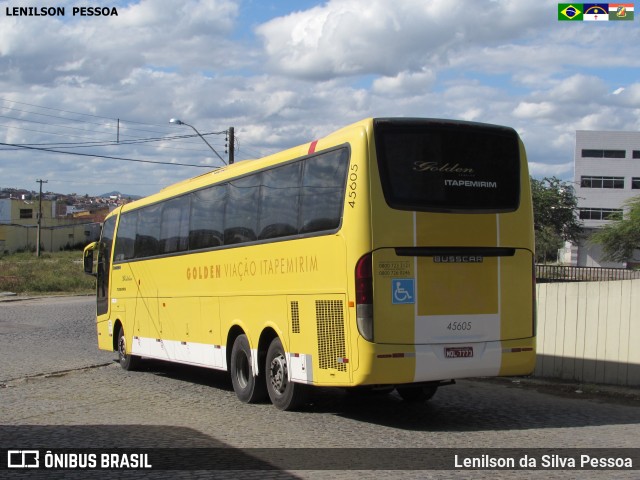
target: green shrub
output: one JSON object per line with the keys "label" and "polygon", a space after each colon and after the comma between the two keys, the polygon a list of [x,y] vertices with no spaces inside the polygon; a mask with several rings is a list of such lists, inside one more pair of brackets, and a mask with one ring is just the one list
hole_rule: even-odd
{"label": "green shrub", "polygon": [[82,253],[75,251],[63,251],[59,252],[47,252],[38,257],[29,252],[18,253],[0,256],[0,291],[10,291],[15,293],[29,295],[60,294],[91,294],[95,292],[95,279],[83,273],[82,258]]}

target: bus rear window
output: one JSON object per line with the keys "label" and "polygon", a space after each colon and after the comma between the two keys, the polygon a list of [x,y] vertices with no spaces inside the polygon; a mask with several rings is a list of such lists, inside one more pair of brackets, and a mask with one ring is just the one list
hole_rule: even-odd
{"label": "bus rear window", "polygon": [[415,119],[375,119],[374,126],[376,149],[383,190],[386,201],[391,208],[405,210],[447,212],[473,212],[482,213],[515,211],[519,206],[520,162],[518,136],[511,128],[467,122]]}

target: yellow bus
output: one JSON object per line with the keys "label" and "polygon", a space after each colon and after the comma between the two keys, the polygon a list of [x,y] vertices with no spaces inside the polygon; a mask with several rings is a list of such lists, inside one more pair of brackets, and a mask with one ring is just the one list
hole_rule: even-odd
{"label": "yellow bus", "polygon": [[86,247],[84,270],[97,276],[97,332],[99,349],[118,351],[121,367],[131,370],[144,357],[229,371],[235,393],[243,403],[270,400],[280,410],[296,409],[304,402],[312,386],[394,388],[405,401],[422,401],[431,397],[439,386],[464,377],[531,374],[535,361],[535,296],[533,217],[526,153],[517,133],[508,127],[451,120],[407,118],[365,119],[315,141],[257,160],[240,162],[173,185],[153,195],[117,208],[105,220],[100,241]]}

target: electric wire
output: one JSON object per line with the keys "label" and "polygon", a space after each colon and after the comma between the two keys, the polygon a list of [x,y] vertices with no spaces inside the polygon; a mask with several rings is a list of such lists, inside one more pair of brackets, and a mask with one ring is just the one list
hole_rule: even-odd
{"label": "electric wire", "polygon": [[5,146],[16,147],[31,150],[42,151],[46,152],[87,157],[100,158],[122,161],[167,165],[174,166],[184,166],[202,168],[216,169],[221,167],[213,167],[209,165],[202,165],[173,162],[166,162],[149,160],[135,159],[120,157],[74,152],[64,151],[46,148],[23,146],[15,144],[9,144],[0,142],[0,146]]}

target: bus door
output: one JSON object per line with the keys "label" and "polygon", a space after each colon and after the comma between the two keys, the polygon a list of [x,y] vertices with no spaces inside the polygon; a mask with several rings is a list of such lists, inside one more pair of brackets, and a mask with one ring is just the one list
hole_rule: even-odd
{"label": "bus door", "polygon": [[109,311],[109,283],[111,267],[111,257],[116,220],[117,216],[113,216],[105,220],[103,227],[100,241],[97,247],[98,254],[97,259],[97,316],[106,315]]}

